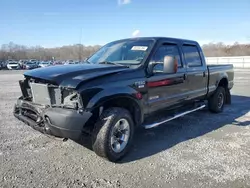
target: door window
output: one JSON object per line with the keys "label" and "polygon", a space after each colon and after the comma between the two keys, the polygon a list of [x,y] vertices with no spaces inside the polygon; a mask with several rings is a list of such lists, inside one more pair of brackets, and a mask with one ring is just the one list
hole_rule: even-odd
{"label": "door window", "polygon": [[182,67],[182,64],[178,47],[176,44],[163,44],[165,45],[161,45],[156,51],[153,57],[152,61],[157,63],[159,63],[154,66],[154,72],[157,73],[163,73],[163,61],[165,56],[171,56],[175,57],[178,62],[178,67]]}

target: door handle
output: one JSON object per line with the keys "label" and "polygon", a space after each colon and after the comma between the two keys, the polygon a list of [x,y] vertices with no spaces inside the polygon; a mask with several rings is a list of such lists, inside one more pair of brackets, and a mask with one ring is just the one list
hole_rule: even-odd
{"label": "door handle", "polygon": [[203,73],[203,77],[207,76],[206,75],[204,70]]}

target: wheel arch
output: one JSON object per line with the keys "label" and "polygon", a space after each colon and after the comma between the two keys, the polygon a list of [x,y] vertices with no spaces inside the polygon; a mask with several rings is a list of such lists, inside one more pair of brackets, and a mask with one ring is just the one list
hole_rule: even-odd
{"label": "wheel arch", "polygon": [[131,114],[133,120],[136,126],[137,126],[143,122],[143,113],[140,102],[134,97],[128,94],[115,94],[117,95],[112,95],[104,98],[100,98],[92,107],[90,110],[97,116],[98,115],[99,117],[103,110],[107,109],[111,107],[120,107],[128,110]]}
{"label": "wheel arch", "polygon": [[229,81],[228,83],[228,78],[226,77],[222,77],[218,83],[218,86],[216,87],[223,87],[225,90],[225,98],[226,96],[225,101],[226,104],[231,104],[231,95],[230,91],[228,87]]}
{"label": "wheel arch", "polygon": [[109,107],[121,107],[127,109],[131,114],[133,118],[135,125],[138,125],[142,123],[144,119],[143,102],[142,94],[141,94],[136,90],[132,87],[127,86],[123,87],[121,86],[111,87],[103,88],[98,92],[93,95],[88,101],[85,107],[86,111],[91,111],[93,114],[93,118],[94,120],[98,118],[102,112],[104,110],[108,108]]}
{"label": "wheel arch", "polygon": [[228,89],[228,78],[226,77],[222,77],[218,83],[218,86],[225,87],[223,88]]}

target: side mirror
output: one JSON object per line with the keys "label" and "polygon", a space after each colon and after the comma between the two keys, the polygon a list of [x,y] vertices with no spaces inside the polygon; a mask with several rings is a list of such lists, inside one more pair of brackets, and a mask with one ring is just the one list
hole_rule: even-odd
{"label": "side mirror", "polygon": [[[151,76],[155,73],[160,72],[160,73],[173,74],[177,72],[178,68],[178,61],[176,57],[170,56],[165,56],[163,60],[163,63],[162,61],[160,62],[150,62],[148,66],[147,70],[149,74],[149,76]],[[155,69],[155,68],[157,65],[161,65],[158,67]],[[159,68],[158,69],[157,71],[157,68]]]}
{"label": "side mirror", "polygon": [[167,74],[172,74],[177,72],[178,68],[178,62],[176,58],[172,56],[166,56],[164,57],[163,66],[163,72]]}

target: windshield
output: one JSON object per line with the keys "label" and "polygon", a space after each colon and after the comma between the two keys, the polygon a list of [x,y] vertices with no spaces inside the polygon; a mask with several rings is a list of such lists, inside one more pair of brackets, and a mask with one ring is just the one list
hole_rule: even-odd
{"label": "windshield", "polygon": [[30,65],[32,65],[36,63],[34,62],[28,62],[25,64]]}
{"label": "windshield", "polygon": [[124,40],[120,41],[116,41],[106,44],[90,57],[87,61],[91,63],[95,64],[103,62],[110,62],[129,65],[138,64],[140,64],[145,57],[150,48],[153,44],[154,40]]}
{"label": "windshield", "polygon": [[17,64],[17,62],[9,62],[10,66],[12,64]]}

